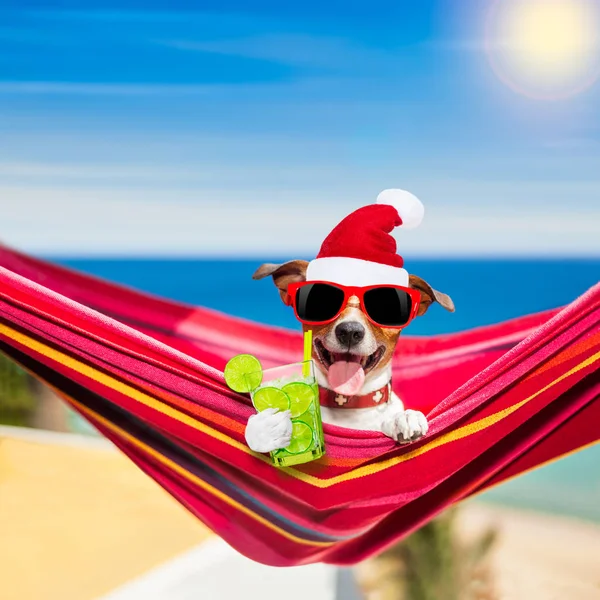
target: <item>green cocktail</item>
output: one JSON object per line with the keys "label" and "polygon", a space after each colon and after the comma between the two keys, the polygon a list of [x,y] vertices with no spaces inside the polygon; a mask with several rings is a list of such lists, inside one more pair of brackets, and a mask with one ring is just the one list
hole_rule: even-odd
{"label": "green cocktail", "polygon": [[253,404],[258,412],[271,408],[275,408],[282,412],[289,410],[292,422],[292,435],[290,444],[285,448],[274,451],[270,454],[274,464],[281,467],[303,464],[320,458],[324,453],[324,440],[319,399],[318,387],[314,374],[314,366],[312,360],[306,361],[260,371],[262,377],[256,372],[245,374],[246,386],[250,391]]}

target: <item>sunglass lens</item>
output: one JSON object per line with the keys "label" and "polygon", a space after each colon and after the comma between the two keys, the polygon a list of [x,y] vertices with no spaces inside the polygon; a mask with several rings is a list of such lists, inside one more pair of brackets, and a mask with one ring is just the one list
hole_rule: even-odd
{"label": "sunglass lens", "polygon": [[389,287],[373,288],[365,292],[364,297],[364,308],[371,319],[382,326],[395,327],[403,326],[407,323],[411,315],[412,303],[411,296],[405,291],[400,289]]}
{"label": "sunglass lens", "polygon": [[300,320],[315,323],[324,322],[334,318],[342,306],[344,301],[344,291],[334,286],[320,283],[314,283],[305,285],[299,288],[296,293],[296,311]]}

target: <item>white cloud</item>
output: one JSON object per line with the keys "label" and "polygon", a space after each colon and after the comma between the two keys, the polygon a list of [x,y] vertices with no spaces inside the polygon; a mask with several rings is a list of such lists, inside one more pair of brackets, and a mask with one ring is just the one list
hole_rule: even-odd
{"label": "white cloud", "polygon": [[115,23],[119,22],[128,23],[157,23],[163,25],[167,23],[183,23],[198,22],[205,25],[234,24],[245,23],[255,23],[261,19],[256,15],[240,13],[228,13],[213,11],[181,10],[103,10],[99,9],[69,10],[51,9],[53,10],[40,10],[18,11],[18,14],[51,21],[100,22]]}
{"label": "white cloud", "polygon": [[485,51],[486,47],[486,42],[482,39],[466,39],[457,38],[453,39],[446,39],[428,40],[421,45],[435,50],[450,51],[481,52]]}
{"label": "white cloud", "polygon": [[255,36],[206,41],[182,40],[157,41],[163,45],[182,50],[238,56],[308,67],[320,67],[340,69],[352,69],[368,67],[372,70],[384,63],[397,66],[402,54],[396,55],[376,49],[352,44],[341,38],[306,35],[280,34],[264,34]]}
{"label": "white cloud", "polygon": [[464,207],[469,214],[483,210],[487,212],[512,215],[529,214],[543,218],[545,214],[549,215],[566,213],[593,212],[600,209],[600,179],[580,180],[570,180],[552,179],[552,161],[543,161],[549,176],[547,180],[474,179],[470,180],[460,179],[445,179],[434,176],[427,180],[416,179],[412,182],[406,184],[419,195],[428,206],[443,207],[456,205]]}
{"label": "white cloud", "polygon": [[307,92],[339,91],[339,85],[350,83],[342,77],[327,77],[308,75],[294,78],[252,82],[244,81],[236,81],[196,84],[178,84],[174,83],[156,84],[96,83],[29,80],[0,80],[0,94],[25,95],[64,95],[85,96],[89,95],[112,96],[195,96],[214,94],[221,94],[230,100],[232,93],[257,93],[263,100],[271,93],[297,94]]}
{"label": "white cloud", "polygon": [[[220,189],[190,191],[186,193],[152,190],[111,190],[59,188],[5,188],[0,188],[0,240],[29,252],[60,255],[169,256],[272,256],[293,255],[310,258],[315,255],[325,236],[340,219],[360,204],[343,202],[341,192],[329,203],[317,202],[312,195],[297,191],[278,191],[277,201],[265,201],[254,191],[238,192]],[[574,211],[567,205],[551,211],[542,211],[529,207],[507,209],[502,205],[475,208],[457,202],[446,205],[430,205],[423,226],[413,231],[397,231],[400,252],[407,256],[508,255],[600,255],[600,206]]]}
{"label": "white cloud", "polygon": [[570,151],[589,151],[595,154],[600,150],[600,139],[592,137],[578,136],[572,136],[559,139],[552,139],[542,145],[546,148]]}
{"label": "white cloud", "polygon": [[111,191],[75,189],[5,189],[0,189],[2,217],[0,236],[5,243],[30,251],[59,254],[166,255],[222,254],[299,251],[310,248],[325,231],[310,218],[311,210],[303,207],[301,199],[288,194],[285,201],[270,204],[252,203],[218,190],[202,194],[212,200],[191,203],[181,193],[179,199],[172,199],[173,194],[151,190],[135,191]]}
{"label": "white cloud", "polygon": [[156,160],[147,164],[115,163],[37,162],[0,162],[0,186],[11,187],[30,187],[33,193],[34,187],[84,185],[86,195],[96,187],[112,188],[120,186],[135,187],[152,185],[156,189],[177,189],[177,193],[187,195],[192,202],[195,197],[202,196],[206,187],[227,185],[232,193],[246,195],[249,187],[258,195],[272,193],[273,188],[287,187],[306,188],[308,182],[312,187],[326,187],[336,181],[343,181],[347,176],[347,170],[338,166],[307,164],[290,164],[289,160],[280,162],[259,160],[253,161],[249,158],[242,163],[224,164],[220,162],[201,161],[185,164],[157,164]]}
{"label": "white cloud", "polygon": [[0,94],[41,94],[100,95],[125,95],[129,96],[146,95],[152,95],[205,94],[210,91],[214,91],[217,86],[205,85],[180,85],[124,84],[88,83],[72,82],[48,81],[0,81]]}
{"label": "white cloud", "polygon": [[158,179],[165,177],[185,177],[195,172],[190,169],[180,168],[157,167],[150,165],[110,164],[53,163],[37,162],[0,162],[0,177],[30,178],[87,179],[105,178],[116,179],[131,178]]}

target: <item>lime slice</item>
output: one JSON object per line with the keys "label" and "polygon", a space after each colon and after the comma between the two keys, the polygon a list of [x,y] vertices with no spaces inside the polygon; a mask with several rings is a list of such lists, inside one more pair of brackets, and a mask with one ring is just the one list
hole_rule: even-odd
{"label": "lime slice", "polygon": [[299,454],[306,451],[311,447],[313,440],[313,430],[304,422],[299,421],[292,424],[292,435],[291,442],[285,450],[291,454]]}
{"label": "lime slice", "polygon": [[254,356],[247,354],[241,354],[233,357],[227,364],[224,371],[224,377],[227,384],[231,389],[239,393],[246,393],[250,392],[258,387],[262,381],[262,367],[259,360]]}
{"label": "lime slice", "polygon": [[305,413],[315,400],[315,396],[313,388],[308,384],[301,382],[294,382],[286,385],[281,389],[289,396],[290,400],[291,417],[295,418]]}
{"label": "lime slice", "polygon": [[253,394],[252,401],[257,411],[260,412],[268,408],[274,408],[284,412],[290,408],[290,399],[284,391],[278,388],[272,387],[262,387]]}

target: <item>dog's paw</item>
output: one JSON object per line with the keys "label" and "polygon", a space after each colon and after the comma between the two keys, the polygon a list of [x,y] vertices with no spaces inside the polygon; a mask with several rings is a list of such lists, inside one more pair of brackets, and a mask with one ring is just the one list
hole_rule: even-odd
{"label": "dog's paw", "polygon": [[428,424],[425,415],[419,411],[409,410],[405,410],[395,415],[392,422],[388,424],[384,429],[384,433],[399,443],[409,443],[417,440],[427,433],[428,429]]}
{"label": "dog's paw", "polygon": [[245,434],[246,441],[251,450],[261,453],[268,453],[288,446],[291,442],[292,426],[290,411],[278,412],[278,410],[270,408],[251,416],[247,424]]}

